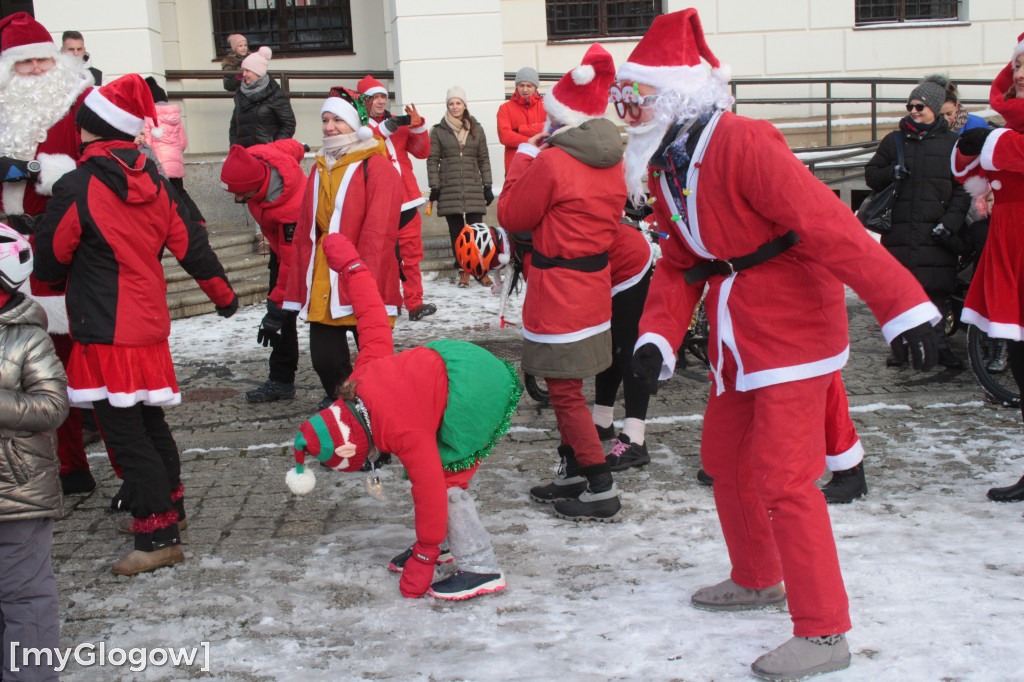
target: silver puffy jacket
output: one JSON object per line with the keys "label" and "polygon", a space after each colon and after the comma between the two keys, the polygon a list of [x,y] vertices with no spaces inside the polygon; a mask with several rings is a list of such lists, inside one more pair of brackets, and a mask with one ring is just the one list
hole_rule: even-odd
{"label": "silver puffy jacket", "polygon": [[39,304],[17,293],[21,300],[0,312],[0,460],[0,521],[38,517],[61,517],[63,510],[55,430],[68,415],[67,377],[46,330],[46,316]]}

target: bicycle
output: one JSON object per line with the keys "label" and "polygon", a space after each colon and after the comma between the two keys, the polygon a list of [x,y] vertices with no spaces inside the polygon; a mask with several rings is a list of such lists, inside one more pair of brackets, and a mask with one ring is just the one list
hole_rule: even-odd
{"label": "bicycle", "polygon": [[973,373],[990,398],[998,404],[1009,407],[1020,407],[1021,397],[1011,372],[1005,368],[1006,341],[1002,339],[992,339],[976,326],[970,325],[968,329],[968,359]]}

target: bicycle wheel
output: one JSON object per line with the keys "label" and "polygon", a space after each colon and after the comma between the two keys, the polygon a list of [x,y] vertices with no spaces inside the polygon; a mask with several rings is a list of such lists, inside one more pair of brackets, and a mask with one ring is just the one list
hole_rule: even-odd
{"label": "bicycle wheel", "polygon": [[528,374],[524,374],[524,383],[527,393],[536,401],[545,404],[550,403],[550,395],[543,380]]}
{"label": "bicycle wheel", "polygon": [[968,358],[972,370],[981,385],[992,400],[1004,406],[1019,407],[1021,398],[1015,381],[1009,369],[996,373],[990,370],[988,365],[996,358],[1000,351],[999,344],[1006,341],[999,339],[991,339],[981,330],[972,324],[968,329]]}

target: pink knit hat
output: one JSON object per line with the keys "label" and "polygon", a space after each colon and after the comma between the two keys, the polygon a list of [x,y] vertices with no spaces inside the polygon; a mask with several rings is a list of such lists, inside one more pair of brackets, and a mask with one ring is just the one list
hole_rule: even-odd
{"label": "pink knit hat", "polygon": [[241,68],[252,72],[261,77],[266,74],[272,54],[271,48],[265,46],[261,46],[258,51],[250,54],[242,61]]}
{"label": "pink knit hat", "polygon": [[247,39],[244,35],[235,33],[228,36],[227,40],[230,47],[233,53],[237,49],[238,45],[243,42],[247,43]]}

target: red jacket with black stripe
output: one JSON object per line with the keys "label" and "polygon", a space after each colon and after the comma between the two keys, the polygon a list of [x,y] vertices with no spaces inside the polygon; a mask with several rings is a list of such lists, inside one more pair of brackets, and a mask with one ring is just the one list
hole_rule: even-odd
{"label": "red jacket with black stripe", "polygon": [[160,260],[164,249],[168,249],[217,307],[228,306],[235,296],[220,263],[209,244],[206,230],[171,198],[168,181],[160,176],[154,165],[130,141],[98,140],[85,146],[78,169],[65,175],[55,186],[35,242],[34,274],[41,280],[51,282],[67,280],[66,299],[71,337],[78,342],[133,347],[151,345],[168,339],[171,319],[166,303],[167,289]]}

